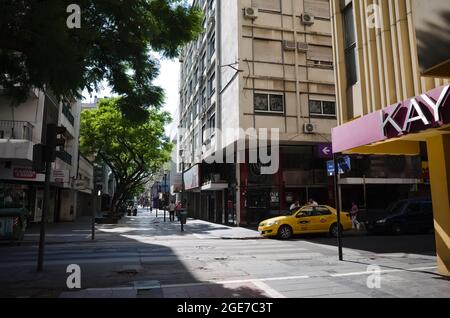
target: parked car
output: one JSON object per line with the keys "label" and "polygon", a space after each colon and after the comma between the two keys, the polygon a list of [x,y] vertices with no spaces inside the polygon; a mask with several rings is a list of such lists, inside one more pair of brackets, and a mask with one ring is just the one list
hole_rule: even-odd
{"label": "parked car", "polygon": [[[329,233],[333,236],[337,236],[338,231],[337,218],[337,214],[335,209],[329,206],[323,205],[317,206],[305,206],[292,212],[290,215],[272,218],[262,221],[259,225],[258,230],[261,235],[268,237],[277,237],[280,239],[289,239],[293,234],[320,233]],[[345,212],[341,212],[341,229],[344,231],[352,228],[352,222],[349,213]]]}
{"label": "parked car", "polygon": [[413,198],[394,202],[391,206],[386,209],[382,215],[378,214],[377,218],[370,220],[370,218],[365,222],[366,230],[370,233],[390,233],[397,234],[422,232],[427,233],[434,229],[433,220],[432,202],[430,198]]}

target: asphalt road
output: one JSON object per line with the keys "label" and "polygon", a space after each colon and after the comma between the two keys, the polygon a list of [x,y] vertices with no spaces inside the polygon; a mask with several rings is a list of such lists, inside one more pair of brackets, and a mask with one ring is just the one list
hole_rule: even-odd
{"label": "asphalt road", "polygon": [[[72,227],[71,231],[60,228],[49,233],[52,238],[46,248],[44,273],[35,273],[37,247],[33,241],[35,232],[28,233],[29,243],[22,246],[0,246],[0,296],[12,297],[127,297],[268,297],[409,297],[450,296],[450,284],[436,273],[436,261],[433,235],[383,236],[371,236],[351,235],[344,237],[344,262],[337,261],[336,240],[325,236],[298,236],[288,241],[282,241],[258,238],[257,232],[190,220],[182,233],[178,223],[165,222],[142,209],[137,217],[126,217],[122,224],[98,226],[96,242],[89,239],[88,224]],[[78,264],[81,270],[81,290],[68,290],[66,280],[69,275],[66,271],[69,264]],[[371,265],[380,266],[381,288],[369,288],[367,283]]]}

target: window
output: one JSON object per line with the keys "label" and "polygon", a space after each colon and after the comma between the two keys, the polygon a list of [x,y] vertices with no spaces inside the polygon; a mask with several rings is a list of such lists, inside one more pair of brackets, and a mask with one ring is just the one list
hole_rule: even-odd
{"label": "window", "polygon": [[215,51],[215,34],[214,32],[210,38],[209,43],[209,56],[210,58],[214,55]]}
{"label": "window", "polygon": [[283,96],[281,95],[275,95],[271,94],[269,95],[270,103],[270,111],[281,112],[283,112],[284,107],[283,106]]}
{"label": "window", "polygon": [[193,73],[193,84],[194,90],[196,86],[198,81],[198,68],[196,68]]}
{"label": "window", "polygon": [[201,107],[204,108],[206,107],[207,99],[206,86],[205,89],[204,87],[202,91],[201,102]]}
{"label": "window", "polygon": [[330,116],[334,116],[336,115],[336,111],[335,102],[328,101],[310,100],[309,103],[309,107],[310,115]]}
{"label": "window", "polygon": [[211,12],[214,8],[215,2],[215,0],[209,0],[208,8]]}
{"label": "window", "polygon": [[323,215],[329,215],[333,214],[329,210],[328,208],[319,206],[320,207],[316,207],[316,215],[320,216]]}
{"label": "window", "polygon": [[284,100],[283,95],[279,94],[256,93],[254,95],[254,110],[257,112],[272,112],[283,113],[284,111]]}
{"label": "window", "polygon": [[356,41],[355,32],[353,10],[353,6],[351,2],[343,11],[344,25],[344,34],[345,56],[346,69],[347,81],[347,85],[350,86],[354,85],[358,80],[357,76],[356,61]]}
{"label": "window", "polygon": [[194,101],[193,106],[193,118],[194,120],[197,116],[198,112],[198,101],[197,97]]}
{"label": "window", "polygon": [[209,91],[210,96],[215,93],[216,84],[215,81],[215,72],[213,72],[211,76],[210,76],[208,81]]}
{"label": "window", "polygon": [[206,53],[205,51],[202,55],[200,63],[200,72],[203,73],[204,69],[205,71],[206,65]]}

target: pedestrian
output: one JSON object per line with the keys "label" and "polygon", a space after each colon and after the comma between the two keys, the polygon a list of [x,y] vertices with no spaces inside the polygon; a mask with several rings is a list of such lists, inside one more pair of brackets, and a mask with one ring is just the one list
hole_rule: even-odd
{"label": "pedestrian", "polygon": [[350,214],[352,222],[353,228],[358,229],[359,227],[359,223],[357,219],[357,215],[359,210],[358,207],[355,202],[352,202],[352,205],[350,210]]}
{"label": "pedestrian", "polygon": [[180,220],[180,213],[182,209],[182,203],[179,201],[178,201],[175,208],[176,212],[177,220]]}
{"label": "pedestrian", "polygon": [[310,206],[317,207],[318,205],[319,204],[315,201],[313,200],[315,199],[310,198],[308,202],[309,207]]}
{"label": "pedestrian", "polygon": [[297,210],[300,206],[300,205],[299,201],[295,201],[295,202],[291,204],[290,208],[290,212],[293,212]]}
{"label": "pedestrian", "polygon": [[169,220],[172,221],[170,222],[175,221],[175,212],[176,206],[174,202],[175,201],[171,201],[168,206],[169,214]]}

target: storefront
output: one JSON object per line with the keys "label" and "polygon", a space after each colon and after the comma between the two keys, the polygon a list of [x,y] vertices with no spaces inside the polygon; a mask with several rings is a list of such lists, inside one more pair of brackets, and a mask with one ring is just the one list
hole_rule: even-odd
{"label": "storefront", "polygon": [[439,271],[443,274],[450,276],[450,156],[450,84],[431,90],[426,93],[387,107],[332,129],[333,153],[338,154],[359,154],[402,155],[413,156],[420,154],[420,142],[426,142],[428,161],[428,170],[433,204],[436,244]]}

